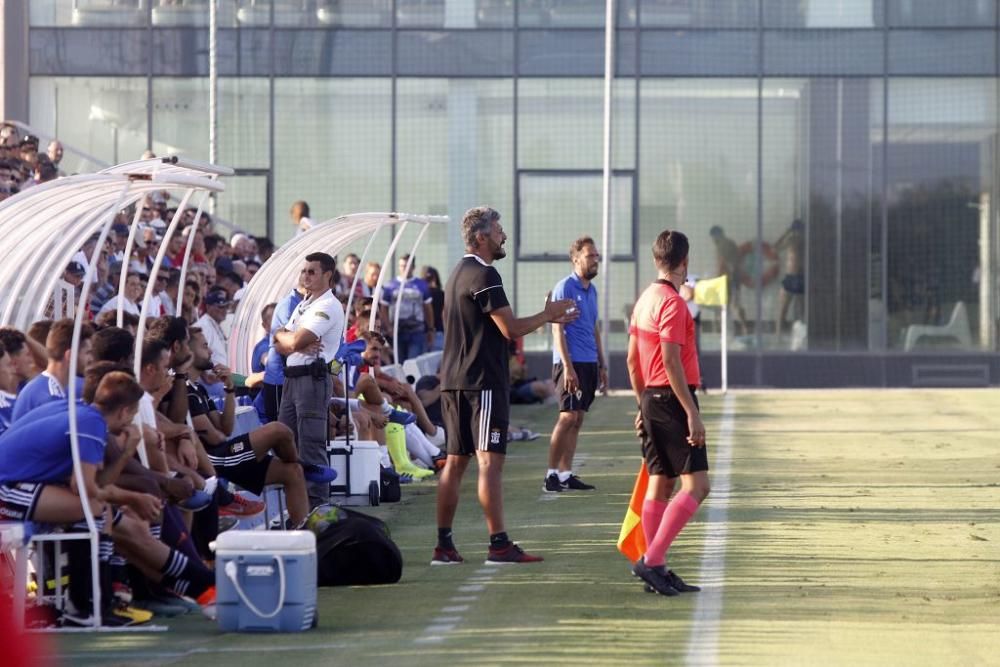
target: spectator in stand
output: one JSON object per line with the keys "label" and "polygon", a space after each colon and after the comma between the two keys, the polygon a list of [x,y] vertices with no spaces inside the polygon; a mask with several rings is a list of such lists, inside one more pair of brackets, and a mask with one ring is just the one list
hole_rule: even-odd
{"label": "spectator in stand", "polygon": [[295,236],[299,236],[313,227],[314,222],[310,217],[310,207],[306,202],[301,200],[293,203],[290,210],[290,218],[293,224],[296,228]]}
{"label": "spectator in stand", "polygon": [[399,357],[396,361],[401,364],[424,353],[433,345],[435,332],[434,317],[431,294],[426,283],[413,275],[413,264],[408,253],[398,259],[398,276],[384,286],[380,304],[381,310],[380,316],[387,323],[392,322],[391,331],[395,332]]}
{"label": "spectator in stand", "polygon": [[261,263],[255,259],[251,259],[246,261],[246,271],[247,275],[245,279],[247,282],[253,278],[253,277],[261,267]]}
{"label": "spectator in stand", "polygon": [[48,145],[46,153],[52,165],[58,169],[61,165],[61,161],[64,155],[64,148],[62,143],[58,139],[53,139]]}
{"label": "spectator in stand", "polygon": [[434,340],[429,351],[443,351],[444,335],[444,319],[443,315],[444,301],[443,285],[438,270],[431,266],[424,266],[420,271],[431,295],[434,327]]}
{"label": "spectator in stand", "polygon": [[[227,271],[217,272],[217,275],[214,287],[223,289],[226,293],[230,301],[235,301],[239,300],[244,284],[244,280],[232,269]],[[235,262],[230,262],[230,266],[235,267]]]}
{"label": "spectator in stand", "polygon": [[71,261],[67,266],[63,273],[62,280],[73,286],[76,291],[77,297],[79,294],[79,289],[82,284],[86,270],[82,265],[75,261]]}
{"label": "spectator in stand", "polygon": [[265,334],[256,344],[253,349],[251,361],[251,371],[254,373],[263,373],[265,369],[268,352],[270,345],[270,333],[273,320],[273,316],[278,303],[270,303],[265,306],[261,312],[261,325]]}
{"label": "spectator in stand", "polygon": [[265,236],[255,237],[257,248],[257,258],[262,265],[266,261],[274,254],[274,244],[271,239]]}
{"label": "spectator in stand", "polygon": [[381,271],[381,266],[376,262],[368,262],[365,267],[365,271],[363,275],[361,286],[362,286],[362,295],[366,297],[372,297]]}
{"label": "spectator in stand", "polygon": [[126,276],[125,293],[116,295],[104,304],[100,310],[99,314],[117,310],[119,302],[123,303],[123,311],[136,316],[140,315],[139,304],[143,297],[144,286],[142,277],[137,273],[131,272]]}
{"label": "spectator in stand", "polygon": [[222,325],[229,313],[229,308],[232,302],[226,291],[220,288],[213,288],[205,297],[205,314],[194,323],[202,332],[211,352],[212,360],[214,364],[228,365],[228,337]]}
{"label": "spectator in stand", "polygon": [[[102,328],[112,326],[117,326],[117,312],[113,309],[98,316],[95,321],[95,327]],[[127,312],[123,312],[122,316],[122,327],[134,337],[137,331],[139,318],[138,316]]]}
{"label": "spectator in stand", "polygon": [[6,200],[5,199],[20,192],[20,183],[19,170],[16,169],[14,161],[10,159],[4,158],[0,160],[0,201]]}
{"label": "spectator in stand", "polygon": [[205,263],[211,266],[215,266],[216,261],[223,256],[223,250],[226,246],[223,238],[217,235],[206,235],[203,239]]}
{"label": "spectator in stand", "polygon": [[[360,259],[355,253],[351,253],[346,256],[342,266],[342,270],[336,290],[338,297],[349,296],[357,272],[360,265]],[[359,279],[356,290],[355,297],[361,295],[361,289],[362,283]]]}
{"label": "spectator in stand", "polygon": [[93,327],[85,322],[81,330],[76,369],[70,367],[74,323],[74,319],[66,318],[53,323],[46,339],[48,362],[44,371],[27,383],[19,393],[12,415],[12,421],[15,422],[32,410],[49,402],[67,399],[67,387],[71,377],[76,383],[76,396],[82,398],[83,384],[82,376],[91,359],[91,338],[94,333]]}

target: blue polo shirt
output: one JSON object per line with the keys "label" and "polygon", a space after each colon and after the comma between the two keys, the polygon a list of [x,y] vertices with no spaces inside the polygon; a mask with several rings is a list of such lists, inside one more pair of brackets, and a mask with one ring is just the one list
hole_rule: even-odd
{"label": "blue polo shirt", "polygon": [[[580,312],[579,318],[563,326],[568,351],[573,362],[590,363],[598,363],[598,353],[596,339],[594,333],[598,315],[598,300],[596,288],[592,282],[586,289],[575,272],[558,282],[552,291],[551,300],[572,298]],[[553,345],[553,363],[558,363],[562,361],[557,349]]]}
{"label": "blue polo shirt", "polygon": [[[12,422],[16,422],[33,409],[50,402],[67,400],[67,393],[57,379],[45,372],[32,378],[18,393],[12,414]],[[83,389],[83,379],[76,376],[76,397],[82,397]]]}
{"label": "blue polo shirt", "polygon": [[269,337],[270,342],[265,367],[264,383],[275,385],[283,385],[285,361],[283,356],[277,352],[274,342],[274,333],[287,324],[299,303],[303,300],[303,296],[293,289],[289,294],[278,303],[273,314],[271,331]]}
{"label": "blue polo shirt", "polygon": [[[73,464],[69,431],[68,403],[64,402],[59,406],[45,406],[36,416],[16,422],[0,436],[0,483],[24,482],[65,483],[72,473]],[[103,417],[97,409],[89,405],[77,404],[77,425],[81,462],[97,465],[103,462],[107,431],[107,426]]]}

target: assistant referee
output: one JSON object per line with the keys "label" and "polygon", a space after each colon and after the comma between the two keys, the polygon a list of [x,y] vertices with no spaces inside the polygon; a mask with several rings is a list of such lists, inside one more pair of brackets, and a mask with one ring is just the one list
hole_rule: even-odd
{"label": "assistant referee", "polygon": [[465,213],[461,228],[467,253],[453,270],[446,286],[444,312],[445,338],[441,369],[442,385],[442,409],[447,437],[447,460],[439,481],[437,497],[438,538],[431,565],[452,565],[464,562],[453,541],[452,524],[457,509],[461,481],[473,454],[477,458],[479,469],[478,492],[490,536],[487,563],[528,563],[544,560],[527,553],[509,539],[504,526],[502,487],[502,472],[506,451],[509,411],[508,341],[532,332],[547,322],[568,323],[580,315],[571,299],[552,301],[547,298],[543,311],[527,318],[515,318],[504,291],[501,277],[491,263],[506,256],[504,245],[507,237],[500,224],[500,214],[490,207],[475,207]]}

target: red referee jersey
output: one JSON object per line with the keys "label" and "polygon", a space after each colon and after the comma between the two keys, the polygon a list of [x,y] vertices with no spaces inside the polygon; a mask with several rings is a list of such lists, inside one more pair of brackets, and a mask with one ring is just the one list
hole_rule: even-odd
{"label": "red referee jersey", "polygon": [[672,284],[665,280],[660,279],[648,286],[635,305],[628,333],[636,337],[638,344],[640,373],[646,386],[669,386],[669,382],[666,371],[660,341],[675,343],[681,346],[681,360],[686,382],[690,386],[699,386],[701,382],[695,339],[695,325],[686,303]]}

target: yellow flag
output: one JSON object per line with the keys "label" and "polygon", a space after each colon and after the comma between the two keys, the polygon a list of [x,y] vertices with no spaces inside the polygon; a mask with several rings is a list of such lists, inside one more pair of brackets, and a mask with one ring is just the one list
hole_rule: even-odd
{"label": "yellow flag", "polygon": [[694,292],[694,300],[696,304],[709,307],[726,305],[728,301],[728,280],[725,274],[715,278],[704,280],[699,280],[695,283]]}

